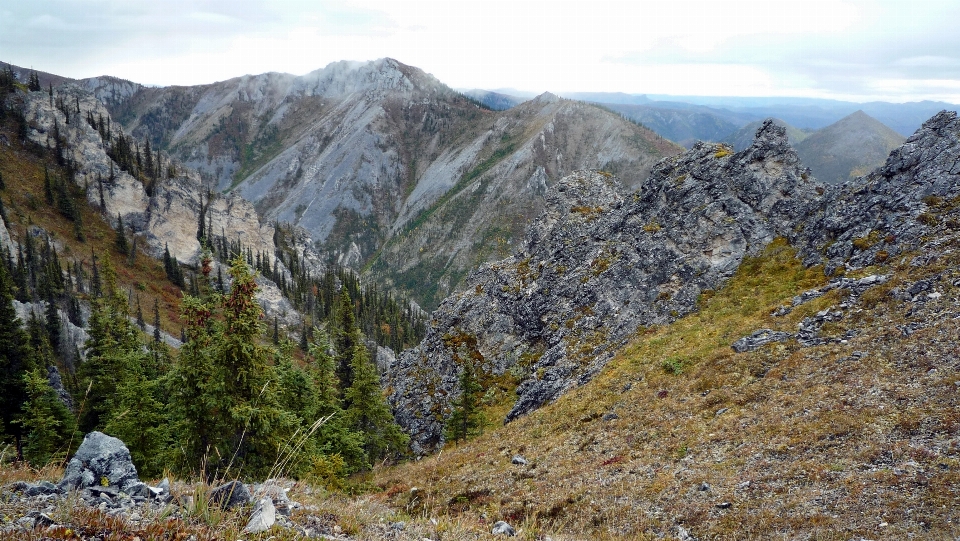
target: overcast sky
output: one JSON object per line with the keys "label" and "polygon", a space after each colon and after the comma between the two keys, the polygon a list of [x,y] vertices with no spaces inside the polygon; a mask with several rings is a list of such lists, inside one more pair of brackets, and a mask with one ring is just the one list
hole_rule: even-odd
{"label": "overcast sky", "polygon": [[960,0],[913,0],[794,1],[790,0],[522,1],[475,1],[119,0],[0,0],[0,61],[76,78],[108,74],[147,84],[199,84],[270,71],[304,74],[339,60],[368,60],[387,56],[425,70],[453,88],[514,88],[533,92],[598,91],[686,95],[777,96],[827,97],[852,100],[914,101],[931,98],[960,104]]}

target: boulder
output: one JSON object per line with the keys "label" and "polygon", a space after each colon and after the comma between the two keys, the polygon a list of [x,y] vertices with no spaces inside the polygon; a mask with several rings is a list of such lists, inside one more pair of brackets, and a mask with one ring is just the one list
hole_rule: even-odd
{"label": "boulder", "polygon": [[86,434],[83,442],[68,464],[63,477],[57,487],[62,491],[87,488],[93,486],[114,487],[125,492],[139,486],[140,482],[129,451],[121,440],[96,431]]}

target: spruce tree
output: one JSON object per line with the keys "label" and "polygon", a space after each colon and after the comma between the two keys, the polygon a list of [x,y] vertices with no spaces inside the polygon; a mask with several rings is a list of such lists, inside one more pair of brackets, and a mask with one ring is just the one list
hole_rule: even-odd
{"label": "spruce tree", "polygon": [[482,417],[479,410],[480,401],[477,395],[483,389],[477,380],[475,370],[472,362],[466,361],[458,379],[459,395],[457,399],[453,401],[451,414],[446,424],[445,437],[447,441],[457,442],[478,434],[482,424]]}
{"label": "spruce tree", "polygon": [[381,389],[379,374],[365,346],[361,343],[354,348],[351,365],[354,381],[343,393],[344,403],[349,404],[345,410],[345,417],[352,428],[362,433],[364,449],[372,462],[388,456],[404,452],[409,438],[397,425]]}
{"label": "spruce tree", "polygon": [[38,367],[23,375],[28,400],[23,404],[23,413],[19,422],[25,434],[23,450],[24,457],[33,467],[41,467],[47,464],[57,455],[65,456],[68,451],[67,446],[75,429],[73,416],[50,386],[45,369]]}
{"label": "spruce tree", "polygon": [[123,223],[122,216],[118,212],[117,219],[117,227],[115,233],[115,241],[114,243],[116,248],[119,253],[125,256],[129,255],[129,246],[125,232],[125,228]]}
{"label": "spruce tree", "polygon": [[85,345],[87,359],[78,370],[78,377],[83,387],[91,386],[86,409],[81,417],[80,428],[85,432],[102,428],[106,421],[112,413],[108,399],[117,393],[119,384],[128,380],[130,375],[142,361],[142,346],[137,329],[129,320],[127,299],[117,284],[117,278],[109,257],[103,257],[103,294],[93,299],[89,327],[89,337]]}
{"label": "spruce tree", "polygon": [[346,388],[352,385],[354,376],[353,371],[353,358],[357,347],[362,345],[362,339],[353,311],[353,303],[345,287],[340,295],[336,310],[336,320],[334,334],[334,341],[337,358],[337,366],[336,373],[342,388]]}
{"label": "spruce tree", "polygon": [[27,391],[23,378],[26,373],[34,367],[27,345],[27,338],[13,305],[12,284],[7,271],[7,265],[0,264],[0,431],[14,438],[17,443],[18,455],[22,458],[21,448],[22,426],[13,422],[21,415],[23,405],[27,398]]}

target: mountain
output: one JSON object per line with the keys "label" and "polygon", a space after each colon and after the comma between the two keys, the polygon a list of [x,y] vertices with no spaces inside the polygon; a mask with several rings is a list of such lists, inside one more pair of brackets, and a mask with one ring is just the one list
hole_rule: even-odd
{"label": "mountain", "polygon": [[[762,125],[764,121],[756,121],[748,124],[727,135],[720,141],[729,144],[737,151],[745,149],[752,144],[756,132]],[[780,119],[773,118],[774,123],[785,128],[789,143],[795,148],[803,140],[810,135],[810,132],[795,128]]]}
{"label": "mountain", "polygon": [[698,141],[718,141],[725,135],[737,129],[740,124],[729,120],[714,112],[703,110],[707,108],[678,109],[654,105],[625,105],[604,103],[603,106],[647,127],[666,138],[688,148]]}
{"label": "mountain", "polygon": [[735,154],[726,146],[700,143],[682,156],[663,159],[633,194],[604,172],[577,173],[567,177],[548,192],[546,211],[532,224],[524,242],[511,258],[483,266],[469,277],[463,291],[445,300],[434,314],[424,342],[400,356],[388,379],[397,421],[411,433],[413,451],[425,454],[443,442],[442,420],[463,364],[468,358],[487,379],[497,379],[508,373],[518,374],[517,399],[506,417],[508,421],[530,412],[596,375],[627,338],[643,326],[664,325],[695,309],[700,293],[718,288],[734,272],[745,257],[758,252],[776,236],[793,237],[796,217],[803,216],[818,189],[787,142],[785,130],[768,120],[761,128],[752,147]]}
{"label": "mountain", "polygon": [[492,110],[499,111],[508,109],[517,105],[525,101],[530,98],[521,97],[490,91],[478,89],[473,89],[469,90],[464,90],[463,94],[468,97],[476,100]]}
{"label": "mountain", "polygon": [[641,105],[650,103],[652,101],[644,95],[628,94],[620,92],[570,92],[568,93],[563,93],[563,97],[576,100],[598,103],[609,104],[632,105]]}
{"label": "mountain", "polygon": [[909,102],[905,103],[873,102],[860,103],[817,98],[765,97],[714,97],[690,96],[649,95],[650,99],[685,103],[720,109],[752,116],[756,119],[771,117],[779,118],[800,129],[819,129],[835,122],[841,118],[860,110],[877,119],[903,136],[909,136],[918,129],[925,120],[942,110],[957,110],[957,104],[934,101]]}
{"label": "mountain", "polygon": [[454,288],[470,268],[502,251],[542,207],[544,189],[569,171],[586,167],[605,168],[621,174],[628,183],[639,182],[657,159],[680,150],[651,132],[597,108],[548,95],[501,113],[487,110],[420,70],[388,58],[366,63],[339,62],[304,76],[270,73],[195,87],[148,88],[102,77],[83,81],[132,135],[165,150],[201,174],[208,189],[236,193],[253,202],[263,218],[301,226],[331,258],[356,268],[365,267],[386,283],[409,292],[430,307]]}
{"label": "mountain", "polygon": [[857,111],[831,125],[816,131],[796,144],[797,152],[804,164],[808,166],[819,180],[829,183],[839,183],[864,174],[882,164],[889,153],[904,142],[904,138],[894,131],[862,111]]}
{"label": "mountain", "polygon": [[[542,531],[626,539],[669,533],[680,538],[768,537],[773,530],[803,539],[827,531],[862,537],[880,529],[891,538],[950,536],[954,514],[947,504],[910,510],[908,501],[950,501],[956,448],[956,313],[960,232],[960,121],[954,112],[942,112],[929,120],[872,173],[839,186],[822,186],[808,179],[782,128],[765,121],[751,147],[733,155],[723,146],[701,144],[680,156],[664,160],[636,193],[625,192],[611,177],[583,171],[562,179],[548,194],[548,206],[514,256],[485,266],[467,280],[465,291],[446,300],[436,312],[424,343],[402,354],[390,379],[393,405],[422,453],[442,443],[443,418],[459,404],[458,376],[471,366],[481,374],[483,400],[506,400],[507,426],[489,425],[489,433],[377,477],[395,508],[414,499],[399,487],[418,485],[417,499],[442,502],[426,508],[442,516],[492,516]],[[897,509],[880,519],[870,516],[870,508]],[[797,507],[820,521],[793,520]]]}

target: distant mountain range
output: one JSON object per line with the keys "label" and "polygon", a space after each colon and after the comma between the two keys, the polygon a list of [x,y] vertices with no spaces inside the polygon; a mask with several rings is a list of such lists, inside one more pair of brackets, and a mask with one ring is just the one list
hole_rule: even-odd
{"label": "distant mountain range", "polygon": [[[800,98],[745,98],[654,96],[617,93],[566,93],[564,97],[595,103],[628,119],[639,123],[666,138],[688,148],[698,141],[726,142],[739,151],[750,145],[757,129],[765,118],[774,118],[776,123],[786,128],[789,141],[796,149],[801,158],[819,180],[829,183],[838,183],[863,174],[882,163],[888,153],[918,128],[923,121],[941,110],[956,110],[957,106],[949,103],[928,101],[902,104],[879,102],[861,104],[831,100]],[[498,106],[523,98],[501,93],[495,93]],[[483,102],[482,91],[473,91],[476,98]]]}
{"label": "distant mountain range", "polygon": [[421,70],[388,58],[366,63],[338,62],[304,76],[274,73],[243,77],[201,86],[151,88],[107,76],[76,82],[99,98],[127,133],[164,151],[201,173],[207,190],[236,192],[253,202],[264,218],[301,226],[334,261],[365,271],[387,286],[407,291],[428,309],[450,293],[475,265],[504,255],[542,208],[545,189],[573,170],[587,168],[607,170],[632,185],[640,182],[660,158],[678,153],[682,148],[604,108],[545,94],[502,112],[486,109],[473,98],[452,89]]}

